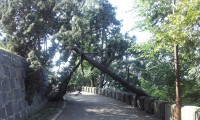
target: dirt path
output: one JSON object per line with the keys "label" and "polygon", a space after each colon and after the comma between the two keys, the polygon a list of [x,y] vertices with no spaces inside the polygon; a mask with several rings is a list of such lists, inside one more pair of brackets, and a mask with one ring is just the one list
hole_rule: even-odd
{"label": "dirt path", "polygon": [[66,107],[63,112],[59,117],[57,120],[158,120],[152,116],[148,116],[145,112],[139,111],[124,103],[111,98],[106,97],[94,94],[83,92],[81,93],[83,94],[75,96],[75,93],[65,95],[65,98],[67,101]]}

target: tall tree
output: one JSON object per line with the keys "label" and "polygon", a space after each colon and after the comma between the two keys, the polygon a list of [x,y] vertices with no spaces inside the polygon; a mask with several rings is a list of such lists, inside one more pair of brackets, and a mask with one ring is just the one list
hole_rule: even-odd
{"label": "tall tree", "polygon": [[[74,0],[50,0],[46,1],[32,0],[2,0],[0,6],[0,10],[1,8],[0,15],[0,28],[5,35],[7,40],[5,43],[8,47],[9,45],[11,49],[27,59],[30,63],[28,72],[32,72],[27,74],[27,78],[31,78],[31,74],[32,75],[37,75],[36,73],[42,69],[45,68],[52,63],[52,59],[55,53],[60,47],[60,43],[58,43],[56,39],[58,39],[56,35],[58,33],[67,31],[71,30],[71,21],[74,16],[79,13],[79,9],[84,3],[84,1]],[[26,82],[26,89],[29,89],[29,86],[34,86],[40,83],[33,82],[32,79],[28,79]],[[38,81],[38,77],[32,76],[32,77],[37,79],[34,81]],[[51,41],[52,45],[48,45],[48,41]],[[68,74],[69,78],[73,74]],[[35,87],[30,87],[34,89],[35,92]]]}
{"label": "tall tree", "polygon": [[[128,43],[120,32],[120,28],[121,26],[120,21],[118,21],[115,17],[115,10],[110,3],[106,0],[102,0],[90,1],[88,0],[84,5],[81,10],[82,11],[79,15],[75,16],[73,20],[71,21],[72,25],[72,29],[73,30],[60,33],[56,34],[58,35],[60,39],[59,40],[65,50],[67,48],[69,51],[73,46],[77,46],[93,56],[97,60],[103,64],[107,65],[108,66],[115,60],[121,57],[122,57],[122,53],[128,48]],[[98,82],[100,87],[103,87],[104,83],[104,74],[100,73],[99,82]],[[82,65],[83,70],[84,69],[84,65]]]}
{"label": "tall tree", "polygon": [[[157,50],[159,51],[160,48],[168,46],[171,47],[175,45],[175,54],[174,59],[176,59],[177,54],[178,50],[176,49],[178,45],[179,46],[180,56],[180,61],[181,67],[180,71],[181,79],[189,80],[188,79],[189,74],[188,76],[188,71],[192,64],[189,62],[192,61],[195,63],[197,62],[195,59],[191,60],[192,54],[195,55],[195,51],[200,48],[199,47],[199,29],[197,29],[199,26],[200,11],[199,7],[200,3],[198,0],[188,1],[190,0],[179,0],[176,5],[172,5],[170,0],[153,1],[149,0],[145,1],[137,0],[138,2],[139,14],[143,21],[140,21],[139,27],[150,31],[153,35],[153,39],[158,43]],[[181,82],[184,83],[183,88],[187,86],[189,84],[185,84],[185,82]],[[177,71],[178,66],[176,64],[176,73],[178,73],[178,69]],[[179,104],[176,110],[180,110],[180,106]],[[176,12],[174,14],[172,10],[173,8]],[[179,117],[175,117],[180,120],[180,115],[179,113]],[[185,91],[182,93],[185,94]],[[176,101],[179,102],[180,100]],[[179,77],[176,78],[179,79]]]}

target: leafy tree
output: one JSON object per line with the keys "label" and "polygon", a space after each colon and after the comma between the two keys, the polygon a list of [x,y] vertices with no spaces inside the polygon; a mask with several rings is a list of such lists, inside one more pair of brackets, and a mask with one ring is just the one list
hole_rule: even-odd
{"label": "leafy tree", "polygon": [[[1,10],[0,13],[0,22],[1,20],[0,28],[6,36],[6,40],[4,43],[7,47],[16,52],[20,55],[26,58],[30,62],[30,66],[27,75],[29,76],[26,78],[36,78],[34,79],[28,79],[26,83],[26,87],[27,93],[31,93],[30,96],[32,96],[36,90],[39,82],[35,82],[40,78],[34,76],[40,71],[47,67],[52,65],[52,59],[56,51],[59,50],[59,43],[56,42],[56,36],[55,36],[58,32],[62,32],[64,30],[71,30],[71,25],[70,21],[72,20],[73,16],[79,13],[79,8],[84,3],[80,1],[62,0],[54,1],[56,0],[40,1],[36,0],[32,1],[28,0],[3,0],[0,5]],[[47,42],[50,41],[51,45]]]}
{"label": "leafy tree", "polygon": [[[124,38],[124,37],[120,32],[120,21],[118,21],[115,17],[115,10],[110,3],[106,0],[99,0],[95,1],[86,1],[81,10],[82,11],[79,15],[75,16],[71,22],[72,26],[72,30],[70,31],[61,32],[57,34],[59,42],[61,43],[61,49],[66,50],[66,49],[70,50],[73,46],[76,46],[80,48],[87,53],[90,54],[97,60],[108,67],[113,61],[120,58],[128,47],[128,44]],[[101,73],[100,74],[98,85],[101,87],[103,87],[105,81],[104,78],[105,74]],[[92,75],[97,75],[98,72],[93,72],[90,77],[93,78],[95,77]],[[87,65],[85,69],[83,64],[80,68],[89,70]],[[91,66],[91,69],[95,68]]]}
{"label": "leafy tree", "polygon": [[[145,1],[137,0],[138,4],[138,14],[143,21],[140,21],[138,27],[146,30],[150,31],[153,35],[152,39],[157,43],[155,47],[156,52],[161,52],[164,46],[169,52],[171,48],[175,44],[179,45],[181,72],[181,79],[183,103],[187,103],[185,102],[192,99],[188,96],[193,93],[197,95],[195,91],[198,91],[196,86],[194,90],[190,89],[193,84],[191,81],[193,78],[194,82],[195,77],[191,74],[196,67],[195,63],[199,63],[197,59],[200,55],[196,52],[199,50],[199,29],[197,29],[199,26],[200,11],[199,7],[200,3],[198,0],[188,1],[190,0],[183,0],[177,1],[176,6],[171,5],[171,1],[168,0],[154,1],[149,0]],[[174,8],[176,12],[173,15],[172,10]],[[163,71],[162,69],[158,69],[159,73]],[[168,60],[165,64],[171,64]],[[192,76],[192,79],[188,79]]]}

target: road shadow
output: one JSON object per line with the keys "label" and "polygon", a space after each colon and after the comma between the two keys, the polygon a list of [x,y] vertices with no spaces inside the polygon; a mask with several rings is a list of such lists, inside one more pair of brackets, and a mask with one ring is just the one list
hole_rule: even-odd
{"label": "road shadow", "polygon": [[66,107],[64,111],[58,119],[59,120],[159,120],[153,116],[150,116],[145,113],[146,112],[138,111],[137,109],[130,106],[120,101],[118,101],[114,99],[103,96],[97,95],[96,94],[84,93],[77,95],[74,94],[76,93],[72,93],[64,96],[64,97],[67,101]]}

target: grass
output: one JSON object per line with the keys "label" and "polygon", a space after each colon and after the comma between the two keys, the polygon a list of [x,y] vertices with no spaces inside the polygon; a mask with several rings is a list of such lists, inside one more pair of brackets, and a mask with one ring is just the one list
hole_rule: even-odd
{"label": "grass", "polygon": [[63,104],[63,102],[50,102],[48,103],[43,107],[34,113],[29,117],[23,120],[49,120],[58,112],[59,108],[61,108]]}

